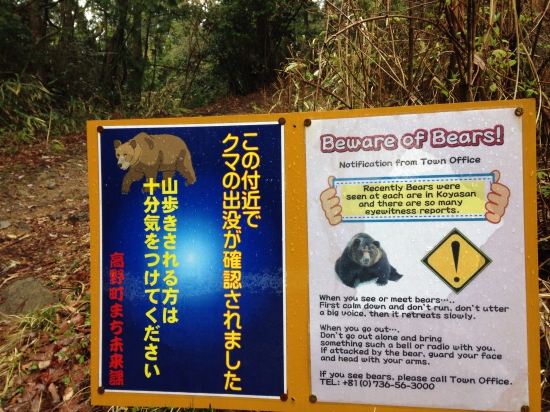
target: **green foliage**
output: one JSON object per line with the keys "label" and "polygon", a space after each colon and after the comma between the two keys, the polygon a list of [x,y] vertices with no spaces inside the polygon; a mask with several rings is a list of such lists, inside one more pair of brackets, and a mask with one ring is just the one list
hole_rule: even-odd
{"label": "green foliage", "polygon": [[12,79],[0,80],[0,133],[5,136],[16,142],[27,142],[34,138],[37,131],[46,130],[47,122],[44,120],[46,115],[50,110],[49,106],[51,102],[51,93],[35,78],[29,78],[27,82],[20,81],[19,75]]}
{"label": "green foliage", "polygon": [[[293,55],[281,75],[280,96],[290,110],[322,110],[346,108],[378,107],[392,105],[427,104],[464,101],[507,99],[521,97],[544,97],[538,102],[546,107],[549,100],[542,85],[550,80],[550,72],[546,67],[550,57],[547,49],[538,56],[534,51],[539,49],[550,39],[548,26],[543,21],[544,10],[535,4],[532,8],[524,7],[518,21],[510,10],[513,3],[497,3],[486,1],[479,3],[473,37],[467,33],[471,19],[457,1],[427,3],[409,9],[410,3],[404,2],[393,3],[377,0],[368,3],[363,0],[351,0],[340,3],[328,3],[325,12],[325,32],[323,38],[312,43],[308,53]],[[540,123],[548,123],[547,112],[543,110]]]}
{"label": "green foliage", "polygon": [[32,46],[32,34],[29,27],[23,23],[21,16],[17,15],[14,11],[16,7],[15,2],[8,0],[0,0],[0,49],[2,52],[0,68],[1,67],[0,78],[4,78],[11,73],[18,72],[24,67],[27,62],[28,56]]}
{"label": "green foliage", "polygon": [[17,145],[33,141],[37,141],[39,137],[48,138],[52,149],[61,151],[65,149],[58,137],[82,131],[85,127],[86,121],[91,119],[108,118],[112,115],[112,111],[103,101],[93,98],[86,102],[79,98],[69,97],[65,107],[56,107],[55,96],[46,87],[35,78],[28,76],[25,82],[20,80],[19,76],[15,75],[13,79],[0,80],[0,143]]}
{"label": "green foliage", "polygon": [[537,171],[537,178],[538,186],[537,188],[539,192],[544,198],[548,198],[550,195],[550,182],[546,179],[548,178],[548,174],[546,172],[542,171]]}
{"label": "green foliage", "polygon": [[209,104],[216,98],[223,96],[227,93],[225,83],[213,75],[210,53],[211,47],[210,38],[203,28],[203,22],[208,14],[204,4],[196,0],[187,4],[176,18],[172,19],[163,47],[164,52],[159,55],[155,54],[156,65],[145,73],[148,89],[142,96],[141,105],[142,111],[148,115],[157,115],[176,114],[187,111],[186,108],[192,108]]}
{"label": "green foliage", "polygon": [[255,90],[261,85],[273,80],[274,71],[285,58],[285,49],[293,40],[296,34],[294,30],[297,18],[307,5],[307,1],[299,0],[223,0],[218,3],[213,4],[205,24],[206,29],[211,37],[214,73],[227,82],[233,92],[245,94]]}
{"label": "green foliage", "polygon": [[86,120],[97,118],[176,115],[186,113],[189,109],[212,103],[215,99],[233,92],[248,93],[271,83],[275,77],[275,71],[288,56],[290,50],[307,52],[307,44],[319,30],[321,21],[317,4],[311,0],[228,0],[213,1],[191,0],[182,3],[175,0],[100,0],[92,2],[69,0],[54,2],[35,1],[26,3],[0,0],[0,50],[4,51],[0,56],[0,84],[0,141],[18,144],[45,138],[54,150],[64,150],[59,136],[84,130]]}

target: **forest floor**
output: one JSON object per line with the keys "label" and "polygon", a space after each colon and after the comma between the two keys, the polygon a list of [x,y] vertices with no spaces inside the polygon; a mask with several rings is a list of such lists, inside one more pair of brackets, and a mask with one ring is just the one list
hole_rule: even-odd
{"label": "forest floor", "polygon": [[[90,355],[89,283],[90,279],[90,241],[86,136],[83,132],[58,139],[64,149],[52,151],[44,141],[22,147],[0,148],[0,312],[7,312],[8,301],[16,297],[10,286],[21,280],[30,279],[39,281],[39,295],[52,296],[59,303],[25,314],[14,314],[0,317],[0,412],[55,411],[87,411],[128,410],[124,408],[92,407],[90,403],[89,361]],[[188,116],[208,116],[269,113],[273,103],[272,92],[260,92],[249,96],[225,98],[210,106],[195,110]],[[29,312],[34,300],[23,294],[11,312]]]}

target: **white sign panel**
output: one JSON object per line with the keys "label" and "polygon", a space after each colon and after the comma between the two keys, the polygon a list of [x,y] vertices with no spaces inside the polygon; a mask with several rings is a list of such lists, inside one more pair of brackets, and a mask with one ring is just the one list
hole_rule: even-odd
{"label": "white sign panel", "polygon": [[509,108],[501,109],[325,120],[314,120],[306,130],[311,366],[312,392],[319,402],[349,403],[478,410],[516,411],[529,402],[528,387],[526,325],[522,144],[521,119]]}

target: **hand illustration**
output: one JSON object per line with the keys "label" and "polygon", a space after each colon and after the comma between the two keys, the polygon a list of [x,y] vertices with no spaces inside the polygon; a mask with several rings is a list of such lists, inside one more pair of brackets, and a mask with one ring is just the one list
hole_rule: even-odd
{"label": "hand illustration", "polygon": [[329,187],[321,193],[320,198],[322,207],[325,213],[325,215],[330,224],[334,226],[338,224],[342,221],[340,199],[336,194],[336,188],[332,187],[332,182],[335,176],[330,176],[328,180]]}
{"label": "hand illustration", "polygon": [[500,173],[497,169],[491,172],[495,175],[495,182],[491,184],[491,190],[487,196],[488,200],[485,206],[487,212],[484,217],[491,223],[495,224],[499,223],[506,209],[510,195],[510,191],[508,187],[500,183],[499,184],[500,177]]}

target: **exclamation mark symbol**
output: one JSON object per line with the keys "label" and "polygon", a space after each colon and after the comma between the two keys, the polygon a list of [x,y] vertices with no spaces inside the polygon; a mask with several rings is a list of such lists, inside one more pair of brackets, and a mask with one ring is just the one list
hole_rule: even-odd
{"label": "exclamation mark symbol", "polygon": [[[454,262],[455,267],[455,271],[458,272],[458,264],[460,252],[460,242],[458,241],[453,241],[451,244],[452,251]],[[454,281],[458,283],[460,281],[460,277],[456,277],[455,276]]]}
{"label": "exclamation mark symbol", "polygon": [[503,126],[501,125],[496,125],[494,129],[495,131],[495,137],[496,143],[494,144],[501,145],[503,144],[503,137],[504,133]]}

